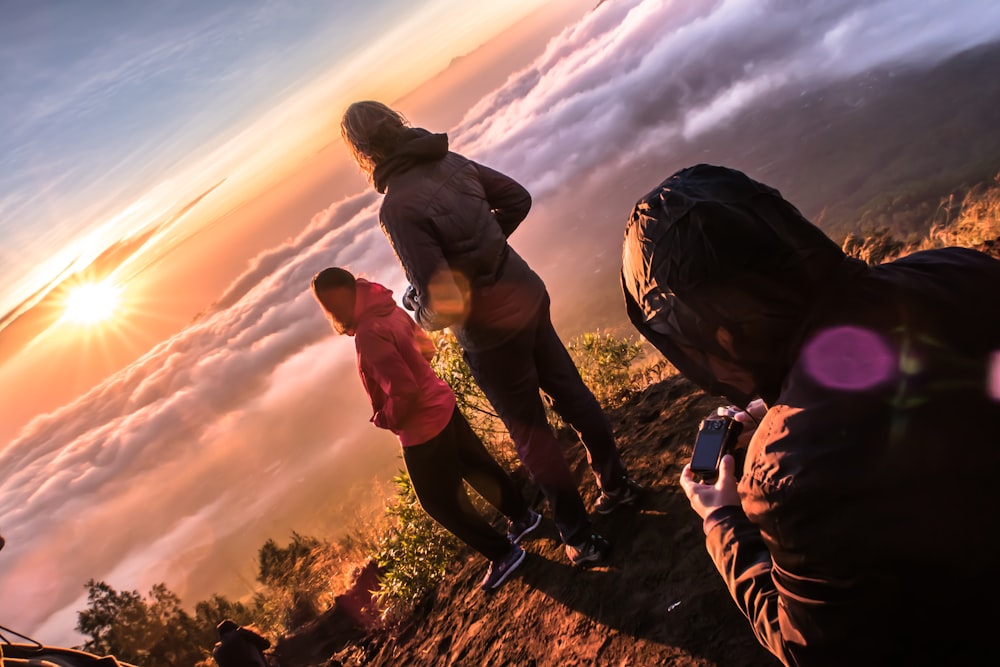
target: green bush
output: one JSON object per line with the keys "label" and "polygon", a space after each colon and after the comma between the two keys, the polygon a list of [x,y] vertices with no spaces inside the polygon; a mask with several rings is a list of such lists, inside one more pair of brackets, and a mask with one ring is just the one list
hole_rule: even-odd
{"label": "green bush", "polygon": [[420,507],[410,479],[405,471],[401,471],[393,480],[397,492],[386,508],[387,525],[378,545],[376,560],[383,569],[380,586],[373,596],[383,611],[383,618],[390,620],[403,616],[443,577],[462,546],[459,540],[446,531]]}
{"label": "green bush", "polygon": [[633,364],[643,350],[641,344],[600,332],[587,332],[568,341],[567,347],[585,383],[592,391],[600,404],[606,409],[618,407],[626,401],[635,391],[633,381]]}

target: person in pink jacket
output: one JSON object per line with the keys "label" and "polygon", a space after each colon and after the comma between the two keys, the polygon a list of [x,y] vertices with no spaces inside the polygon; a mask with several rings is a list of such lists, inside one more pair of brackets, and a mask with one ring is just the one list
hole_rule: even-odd
{"label": "person in pink jacket", "polygon": [[[451,387],[436,375],[429,363],[436,351],[428,335],[394,302],[391,291],[379,284],[355,276],[343,268],[333,267],[317,272],[312,281],[313,294],[338,333],[354,336],[359,374],[373,408],[372,424],[394,432],[401,443],[404,462],[418,500],[426,512],[448,531],[489,560],[490,566],[481,586],[486,591],[500,587],[527,556],[519,541],[538,526],[542,516],[528,507],[520,491],[506,471],[492,457],[459,410]],[[498,531],[474,508],[464,488],[463,480],[509,519],[507,535]]]}

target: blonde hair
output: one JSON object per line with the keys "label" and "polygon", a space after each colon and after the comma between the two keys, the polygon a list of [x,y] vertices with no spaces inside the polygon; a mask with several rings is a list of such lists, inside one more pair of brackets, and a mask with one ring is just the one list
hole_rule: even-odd
{"label": "blonde hair", "polygon": [[360,101],[351,104],[344,113],[341,122],[341,134],[353,158],[370,182],[373,182],[373,173],[378,164],[397,147],[405,129],[410,125],[402,114],[377,101]]}

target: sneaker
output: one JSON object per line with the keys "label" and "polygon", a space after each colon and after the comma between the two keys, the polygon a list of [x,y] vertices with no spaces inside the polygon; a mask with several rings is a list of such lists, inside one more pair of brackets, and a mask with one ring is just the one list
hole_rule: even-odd
{"label": "sneaker", "polygon": [[626,477],[623,486],[619,489],[613,492],[602,492],[595,505],[595,512],[602,514],[608,514],[622,506],[634,505],[645,490],[638,482]]}
{"label": "sneaker", "polygon": [[512,545],[511,549],[505,557],[491,562],[486,575],[481,584],[482,590],[487,591],[495,590],[503,584],[513,572],[524,560],[526,556],[526,552],[519,545]]}
{"label": "sneaker", "polygon": [[610,552],[611,546],[610,542],[601,536],[596,534],[591,534],[584,542],[578,545],[571,545],[567,544],[565,547],[566,554],[573,565],[582,565],[599,561],[606,559]]}
{"label": "sneaker", "polygon": [[527,515],[523,519],[516,521],[509,521],[507,535],[513,544],[520,544],[521,540],[540,525],[542,518],[541,514],[529,509]]}

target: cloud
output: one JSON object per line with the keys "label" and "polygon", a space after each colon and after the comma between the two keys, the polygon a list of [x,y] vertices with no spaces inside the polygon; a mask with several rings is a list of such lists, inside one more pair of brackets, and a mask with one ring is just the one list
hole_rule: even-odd
{"label": "cloud", "polygon": [[564,30],[533,65],[513,75],[502,89],[480,101],[453,132],[455,147],[532,183],[536,197],[559,187],[569,174],[616,162],[624,154],[636,160],[667,142],[650,142],[651,134],[666,139],[694,139],[766,96],[783,91],[814,87],[876,67],[931,63],[1000,36],[1000,4],[984,1],[956,4],[935,1],[913,2],[903,6],[890,1],[842,0],[830,2],[740,1],[681,3],[632,0],[602,4],[579,23]]}
{"label": "cloud", "polygon": [[[366,423],[369,411],[354,369],[351,341],[333,336],[307,290],[311,276],[326,265],[346,265],[401,292],[404,280],[376,223],[378,199],[368,191],[321,210],[298,237],[261,255],[195,323],[71,404],[31,422],[0,454],[0,527],[9,541],[0,570],[0,616],[24,629],[51,629],[81,606],[81,585],[92,576],[120,588],[144,590],[161,579],[184,596],[234,589],[256,546],[322,514],[327,520],[339,502],[363,498],[372,475],[396,465],[396,441]],[[696,139],[763,97],[842,78],[871,67],[935,60],[995,37],[1000,28],[1000,4],[923,2],[815,1],[642,2],[621,0],[605,3],[556,37],[532,66],[512,74],[505,84],[474,107],[450,134],[455,148],[517,177],[533,192],[537,216],[573,207],[560,193],[562,187],[667,145]],[[520,232],[515,246],[534,239],[540,272],[548,276],[568,235],[564,226],[535,224]],[[613,240],[596,248],[615,248],[621,229],[599,231]]]}
{"label": "cloud", "polygon": [[[0,487],[0,514],[8,542],[0,584],[4,607],[16,611],[19,627],[33,627],[56,609],[78,602],[82,584],[91,577],[108,577],[113,586],[146,588],[162,578],[178,579],[173,572],[192,569],[182,555],[207,548],[245,534],[241,557],[248,556],[273,533],[274,522],[259,519],[280,506],[298,507],[317,498],[322,485],[329,508],[344,500],[314,474],[325,460],[345,493],[370,483],[370,476],[395,458],[399,445],[367,424],[368,408],[354,368],[351,340],[335,338],[308,291],[310,276],[328,264],[344,264],[392,286],[401,280],[388,246],[374,222],[373,197],[367,193],[321,212],[297,239],[264,255],[224,296],[228,302],[68,406],[32,421],[0,454],[0,469],[7,471]],[[213,527],[211,531],[193,532],[192,526]],[[289,533],[287,523],[277,533]]]}

